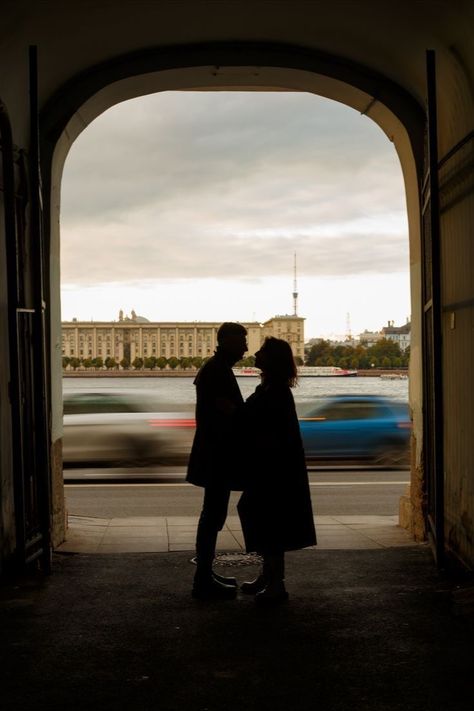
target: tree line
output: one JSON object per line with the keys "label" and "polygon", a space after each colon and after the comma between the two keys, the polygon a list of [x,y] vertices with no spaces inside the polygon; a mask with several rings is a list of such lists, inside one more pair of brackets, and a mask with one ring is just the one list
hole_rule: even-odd
{"label": "tree line", "polygon": [[[124,370],[163,370],[167,368],[173,370],[199,369],[208,359],[208,357],[182,357],[180,358],[173,356],[169,358],[152,356],[143,358],[137,356],[131,363],[127,358],[123,358],[119,361],[110,356],[104,359],[100,357],[92,358],[84,358],[63,356],[62,361],[63,369],[71,368],[75,371],[79,368],[89,370],[116,370],[120,367]],[[237,365],[242,366],[247,366],[254,365],[255,361],[254,356],[250,356],[241,360]]]}
{"label": "tree line", "polygon": [[401,352],[399,344],[389,339],[382,339],[370,346],[359,344],[355,346],[342,344],[336,345],[324,339],[312,346],[306,357],[305,365],[312,366],[337,366],[342,368],[361,369],[368,369],[373,367],[384,368],[404,368],[409,366],[410,349]]}
{"label": "tree line", "polygon": [[[357,369],[382,368],[403,368],[408,366],[410,353],[408,349],[401,351],[398,343],[388,339],[382,339],[370,347],[360,344],[355,346],[340,344],[336,345],[324,339],[312,346],[306,356],[304,365],[313,366],[337,366],[343,368]],[[131,363],[127,358],[123,358],[119,361],[112,357],[82,358],[64,356],[62,360],[63,368],[71,368],[75,371],[79,368],[99,370],[112,370],[121,368],[125,370],[163,370],[167,369],[194,370],[198,369],[207,361],[209,357],[179,357],[173,356],[169,358],[152,356],[142,358],[137,356]],[[247,367],[255,365],[255,358],[252,354],[235,364],[240,367]],[[301,358],[297,358],[297,365],[303,365]]]}

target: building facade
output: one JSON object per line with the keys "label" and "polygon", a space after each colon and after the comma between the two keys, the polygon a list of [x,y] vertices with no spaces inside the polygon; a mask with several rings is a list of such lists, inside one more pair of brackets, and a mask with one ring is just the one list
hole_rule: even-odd
{"label": "building facade", "polygon": [[273,337],[280,338],[287,341],[291,346],[294,357],[301,360],[302,363],[304,359],[304,318],[293,315],[278,315],[263,323],[261,339],[263,343],[264,337]]}
{"label": "building facade", "polygon": [[401,351],[405,351],[410,346],[411,330],[411,325],[409,321],[404,325],[399,327],[395,326],[393,321],[388,321],[388,325],[381,330],[383,338],[397,342]]}
{"label": "building facade", "polygon": [[382,328],[379,332],[373,332],[366,330],[358,336],[359,344],[369,347],[373,346],[379,341],[383,339],[391,340],[397,343],[403,353],[410,345],[411,339],[411,324],[408,320],[405,325],[398,327],[394,325],[394,321],[388,321],[386,326]]}
{"label": "building facade", "polygon": [[[152,322],[132,312],[131,317],[124,316],[122,311],[117,322],[87,322],[74,320],[62,323],[62,357],[85,359],[102,358],[114,358],[118,364],[125,358],[130,364],[137,358],[161,357],[168,358],[174,357],[179,358],[210,357],[214,352],[217,345],[217,332],[222,322]],[[247,322],[242,324],[248,331],[248,355],[253,355],[260,347],[265,337],[272,336],[284,339],[290,343],[294,356],[304,357],[304,318],[290,316],[277,316],[262,324],[255,322]]]}

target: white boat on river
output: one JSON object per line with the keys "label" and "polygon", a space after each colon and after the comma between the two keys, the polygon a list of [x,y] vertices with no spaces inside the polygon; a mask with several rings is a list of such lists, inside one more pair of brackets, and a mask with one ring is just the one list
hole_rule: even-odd
{"label": "white boat on river", "polygon": [[298,369],[298,377],[340,377],[357,376],[357,370],[346,369],[335,366],[300,366]]}
{"label": "white boat on river", "polygon": [[[338,377],[357,376],[357,371],[355,370],[344,369],[336,366],[300,366],[298,369],[298,377]],[[261,371],[257,368],[248,366],[246,367],[234,367],[233,371],[236,376],[259,376]]]}

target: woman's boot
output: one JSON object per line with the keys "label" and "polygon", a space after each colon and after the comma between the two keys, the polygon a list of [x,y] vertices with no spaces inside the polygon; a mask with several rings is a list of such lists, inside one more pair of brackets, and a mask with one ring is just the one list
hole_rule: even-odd
{"label": "woman's boot", "polygon": [[243,594],[251,595],[255,595],[263,590],[266,586],[266,582],[262,572],[256,579],[250,582],[243,582],[240,589]]}
{"label": "woman's boot", "polygon": [[285,587],[284,576],[284,552],[274,554],[264,554],[263,575],[265,586],[261,591],[256,593],[255,600],[258,605],[264,606],[268,606],[281,603],[287,601],[289,597]]}

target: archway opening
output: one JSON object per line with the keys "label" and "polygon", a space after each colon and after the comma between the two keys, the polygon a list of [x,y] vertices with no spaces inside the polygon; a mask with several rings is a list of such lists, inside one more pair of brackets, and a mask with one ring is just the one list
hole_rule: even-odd
{"label": "archway opening", "polygon": [[[146,97],[146,101],[172,102],[162,112],[150,109],[148,115],[157,121],[168,148],[174,141],[187,159],[181,163],[158,148],[157,154],[163,173],[129,175],[137,154],[116,123],[118,143],[129,147],[122,174],[117,164],[108,179],[97,167],[106,163],[93,147],[87,158],[86,173],[79,173],[74,187],[63,202],[63,211],[76,212],[76,224],[68,227],[75,250],[66,248],[64,225],[62,239],[67,273],[72,283],[76,282],[75,305],[70,298],[75,288],[69,285],[67,315],[63,318],[75,332],[73,354],[63,332],[62,357],[83,359],[79,372],[84,376],[84,361],[113,358],[125,374],[136,359],[184,356],[177,332],[174,352],[170,352],[170,341],[150,340],[149,350],[131,353],[116,349],[113,335],[110,345],[92,323],[119,319],[117,297],[112,311],[104,306],[114,289],[92,286],[100,271],[99,235],[103,235],[104,253],[114,257],[107,270],[140,269],[138,264],[133,265],[133,255],[148,254],[139,272],[128,272],[136,284],[129,297],[139,312],[153,321],[178,322],[236,320],[261,323],[280,312],[291,314],[293,253],[297,254],[298,271],[299,313],[306,321],[304,340],[333,338],[346,351],[330,354],[333,364],[346,366],[367,355],[371,361],[364,365],[402,366],[404,362],[376,362],[375,351],[357,354],[354,334],[379,332],[387,319],[404,322],[409,312],[408,241],[401,175],[396,190],[389,182],[395,174],[384,162],[389,154],[398,163],[393,147],[383,157],[374,144],[387,144],[386,137],[360,115],[352,117],[370,126],[368,141],[346,130],[344,146],[340,133],[332,133],[341,110],[352,114],[349,109],[308,94],[268,93],[172,93]],[[211,168],[203,169],[184,140],[178,116],[183,117],[197,153],[212,153]],[[90,234],[95,255],[88,268],[74,271],[77,252],[87,244]],[[167,311],[164,317],[145,308],[159,291],[161,281],[166,279],[166,293],[158,301]],[[242,100],[251,99],[253,113],[259,97],[263,99],[261,111],[242,122]],[[86,182],[92,183],[95,175],[103,186],[113,182],[108,195],[93,187],[88,199],[81,193]],[[139,210],[131,204],[118,216],[127,200],[117,187],[125,184],[127,196],[137,191]],[[323,103],[334,108],[319,124],[313,120]],[[87,206],[96,219],[79,225],[77,215]],[[239,150],[233,154],[225,147],[226,134],[233,134]],[[346,183],[336,187],[333,179],[338,166],[345,171]],[[282,142],[281,127],[291,125],[292,142]],[[203,131],[196,142],[196,115],[205,119]],[[354,195],[353,176],[364,185],[365,194]],[[207,317],[202,311],[206,281],[209,289]],[[105,121],[101,146],[114,132]],[[397,293],[391,306],[383,305],[383,294]],[[387,202],[387,195],[397,192],[398,208]],[[319,311],[314,319],[311,304],[324,304],[325,312]],[[215,98],[221,102],[226,118],[219,117]],[[103,353],[98,354],[98,335],[104,338]],[[207,215],[200,231],[196,214]],[[166,130],[166,117],[174,124],[174,133]],[[268,304],[282,303],[282,308],[263,307],[266,299]],[[192,293],[200,295],[201,311],[196,310],[197,300]],[[121,315],[137,324],[136,315]],[[111,225],[103,215],[115,214]],[[179,101],[188,102],[188,110],[179,107]],[[119,287],[120,299],[125,295],[123,282]],[[328,154],[316,155],[324,144]],[[308,165],[318,166],[314,174],[309,173]],[[185,240],[178,239],[188,225]],[[381,310],[375,317],[374,301]],[[201,344],[208,356],[209,343]],[[81,136],[73,150],[81,148]],[[157,269],[161,280],[152,279]],[[176,297],[168,298],[174,286]],[[73,326],[73,315],[81,325]],[[97,306],[106,310],[96,315]],[[196,292],[196,278],[202,279]],[[69,177],[66,163],[65,185]]]}
{"label": "archway opening", "polygon": [[59,211],[62,171],[67,154],[78,135],[99,115],[119,102],[135,97],[168,90],[276,90],[305,91],[346,104],[372,119],[393,142],[401,164],[405,186],[410,246],[410,281],[412,304],[410,375],[410,407],[413,418],[411,479],[411,493],[406,500],[406,524],[418,539],[425,534],[423,502],[424,480],[422,457],[423,422],[422,415],[422,363],[421,334],[422,324],[420,210],[419,191],[423,154],[424,111],[417,101],[401,86],[370,68],[323,52],[308,52],[294,46],[281,45],[225,43],[213,45],[178,46],[161,51],[153,49],[113,59],[74,77],[52,97],[42,111],[41,122],[44,192],[49,211],[46,215],[46,230],[49,261],[47,279],[50,291],[51,379],[52,413],[51,425],[52,457],[53,540],[57,545],[64,537],[64,511],[61,446],[62,440],[61,335],[59,260]]}

